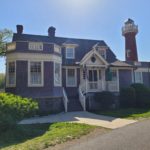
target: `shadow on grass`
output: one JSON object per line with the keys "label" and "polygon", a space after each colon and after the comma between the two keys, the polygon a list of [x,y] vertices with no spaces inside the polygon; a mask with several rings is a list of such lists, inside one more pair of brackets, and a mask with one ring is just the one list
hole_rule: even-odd
{"label": "shadow on grass", "polygon": [[32,125],[18,125],[12,129],[10,129],[5,132],[0,133],[0,149],[3,148],[13,145],[21,143],[26,141],[27,140],[32,139],[39,136],[43,135],[48,129],[50,126],[50,124],[36,124]]}
{"label": "shadow on grass", "polygon": [[100,115],[112,116],[113,117],[126,118],[137,119],[142,118],[146,118],[150,117],[150,108],[144,108],[146,109],[140,108],[125,108],[121,109],[112,110],[104,111],[98,111],[92,112]]}

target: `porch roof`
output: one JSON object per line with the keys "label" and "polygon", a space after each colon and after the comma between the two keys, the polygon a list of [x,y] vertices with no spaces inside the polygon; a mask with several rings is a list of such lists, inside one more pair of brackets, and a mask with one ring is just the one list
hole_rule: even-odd
{"label": "porch roof", "polygon": [[110,64],[110,66],[115,67],[133,67],[135,66],[131,65],[119,60],[116,61]]}

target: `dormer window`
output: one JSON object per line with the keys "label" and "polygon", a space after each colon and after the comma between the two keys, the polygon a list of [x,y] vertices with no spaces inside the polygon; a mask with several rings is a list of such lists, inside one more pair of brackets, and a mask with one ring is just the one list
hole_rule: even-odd
{"label": "dormer window", "polygon": [[75,57],[75,48],[73,47],[66,47],[66,58],[69,59],[74,59]]}
{"label": "dormer window", "polygon": [[41,42],[29,42],[28,46],[29,50],[35,50],[39,51],[43,50],[43,43]]}

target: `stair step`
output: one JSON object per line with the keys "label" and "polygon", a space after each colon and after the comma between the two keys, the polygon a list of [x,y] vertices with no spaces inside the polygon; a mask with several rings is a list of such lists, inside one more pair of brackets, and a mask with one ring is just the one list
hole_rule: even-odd
{"label": "stair step", "polygon": [[83,111],[83,109],[79,101],[79,99],[75,98],[71,98],[70,96],[68,104],[68,110],[69,112],[74,111]]}

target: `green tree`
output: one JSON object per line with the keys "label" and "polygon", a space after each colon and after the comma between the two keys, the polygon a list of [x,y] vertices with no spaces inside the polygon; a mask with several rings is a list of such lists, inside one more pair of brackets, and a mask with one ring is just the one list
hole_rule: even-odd
{"label": "green tree", "polygon": [[12,31],[8,29],[4,29],[0,30],[0,56],[4,56],[6,52],[6,43],[11,41],[12,35]]}
{"label": "green tree", "polygon": [[1,73],[0,74],[0,89],[4,89],[5,87],[5,74]]}

